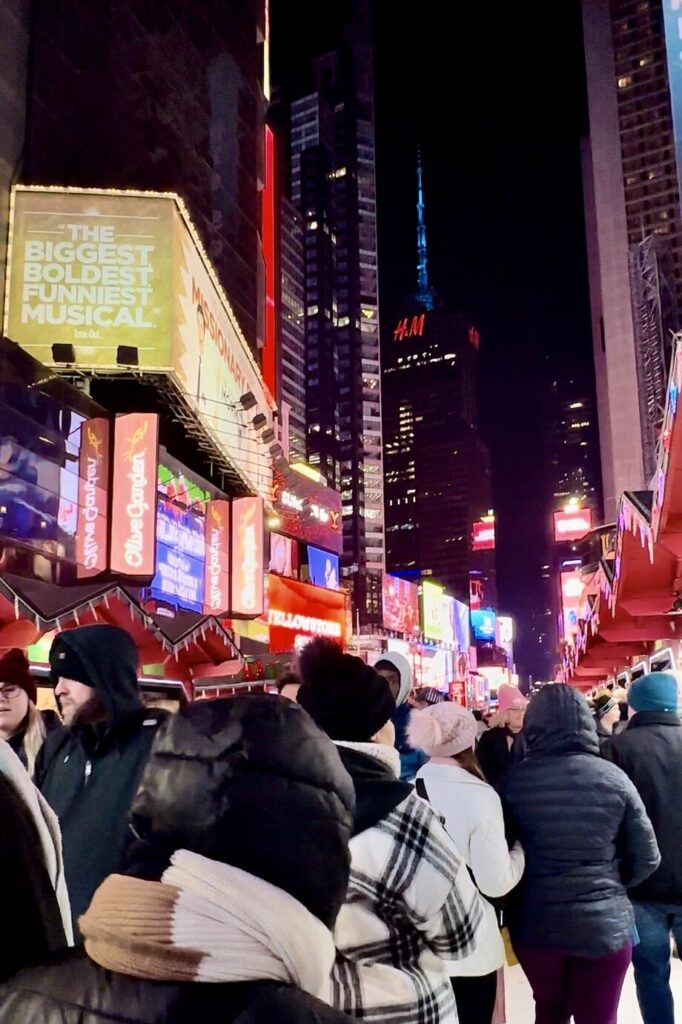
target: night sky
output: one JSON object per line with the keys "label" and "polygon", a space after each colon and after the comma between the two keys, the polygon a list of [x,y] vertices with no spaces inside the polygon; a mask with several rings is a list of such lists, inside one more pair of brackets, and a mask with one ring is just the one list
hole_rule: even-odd
{"label": "night sky", "polygon": [[[456,4],[444,23],[442,2],[422,0],[399,14],[399,4],[375,4],[375,68],[381,313],[389,325],[415,282],[415,165],[417,146],[421,144],[425,166],[426,214],[432,284],[449,307],[467,312],[480,323],[482,336],[480,406],[481,429],[492,450],[495,500],[498,517],[498,568],[500,608],[518,618],[517,660],[521,671],[541,678],[549,668],[530,636],[531,615],[543,609],[540,585],[544,505],[542,389],[551,376],[592,362],[582,204],[579,140],[587,125],[579,2],[568,0],[552,27],[539,5]],[[319,28],[319,4],[273,4],[273,55],[276,62],[289,62],[319,43],[323,30],[330,43],[349,6],[338,1],[325,7],[326,31]],[[292,31],[292,11],[306,35]]]}

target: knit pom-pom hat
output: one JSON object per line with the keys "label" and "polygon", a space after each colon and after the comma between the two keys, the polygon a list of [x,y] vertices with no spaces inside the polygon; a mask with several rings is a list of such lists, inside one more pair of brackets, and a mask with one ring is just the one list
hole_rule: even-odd
{"label": "knit pom-pom hat", "polygon": [[414,709],[410,716],[407,729],[408,742],[413,748],[423,750],[429,757],[450,757],[455,756],[474,746],[478,731],[477,723],[471,712],[457,704],[450,702],[442,702],[420,710]]}

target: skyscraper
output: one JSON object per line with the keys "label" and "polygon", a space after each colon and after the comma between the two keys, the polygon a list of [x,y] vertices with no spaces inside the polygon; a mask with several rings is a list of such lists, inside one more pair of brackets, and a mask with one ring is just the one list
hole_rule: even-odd
{"label": "skyscraper", "polygon": [[[264,264],[261,242],[261,189],[264,183],[264,126],[265,0],[251,0],[227,5],[216,0],[179,0],[171,5],[157,0],[143,4],[130,0],[96,5],[85,0],[66,0],[59,4],[33,4],[29,26],[28,64],[13,76],[23,82],[28,100],[22,126],[23,165],[15,168],[20,181],[31,184],[177,191],[184,199],[250,346],[255,350],[264,340]],[[22,51],[22,35],[17,27],[15,53]],[[19,11],[25,4],[9,5]],[[8,39],[2,24],[0,36]]]}
{"label": "skyscraper", "polygon": [[485,604],[495,604],[494,543],[478,546],[473,541],[474,524],[486,517],[492,505],[490,456],[477,431],[476,384],[477,355],[480,339],[478,330],[468,317],[443,308],[429,283],[421,160],[418,165],[417,212],[417,289],[385,331],[382,344],[387,556],[387,571],[405,575],[433,577],[459,599],[468,602],[472,573],[483,583]]}
{"label": "skyscraper", "polygon": [[375,176],[373,79],[370,28],[366,5],[357,3],[337,48],[312,60],[304,75],[296,68],[296,80],[278,83],[278,120],[288,128],[290,197],[303,219],[304,241],[307,458],[343,496],[344,566],[346,578],[353,580],[354,605],[362,627],[380,622],[380,586],[384,560],[384,521]]}
{"label": "skyscraper", "polygon": [[549,482],[550,511],[562,509],[570,502],[592,510],[594,523],[601,519],[601,481],[596,413],[589,378],[577,371],[559,376],[550,382],[546,418],[549,429],[547,446]]}
{"label": "skyscraper", "polygon": [[662,0],[582,0],[589,108],[590,134],[583,151],[586,221],[605,512],[607,519],[613,518],[620,492],[647,486],[655,466],[655,441],[663,410],[669,363],[671,330],[679,330],[682,305],[682,237]]}

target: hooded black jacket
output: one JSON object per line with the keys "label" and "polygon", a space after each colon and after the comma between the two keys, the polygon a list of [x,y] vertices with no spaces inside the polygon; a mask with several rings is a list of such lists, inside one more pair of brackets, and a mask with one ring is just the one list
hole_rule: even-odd
{"label": "hooded black jacket", "polygon": [[62,832],[65,870],[74,924],[87,907],[94,892],[104,878],[121,869],[128,832],[129,811],[158,723],[166,714],[158,710],[145,710],[140,699],[137,681],[137,652],[131,636],[115,627],[94,625],[75,629],[60,634],[59,643],[76,653],[106,711],[106,720],[93,726],[61,727],[48,735],[36,761],[35,783],[58,816]]}
{"label": "hooded black jacket", "polygon": [[[505,783],[509,771],[525,757],[526,751],[526,746],[523,732],[515,734],[505,726],[497,726],[488,730],[481,735],[476,750],[478,760],[487,782],[499,792]],[[511,748],[508,741],[510,737],[512,739]]]}
{"label": "hooded black jacket", "polygon": [[609,738],[602,746],[603,756],[619,766],[630,778],[639,792],[655,831],[661,854],[661,864],[657,871],[629,893],[634,901],[682,905],[682,803],[680,797],[682,790],[682,725],[676,712],[639,712],[630,721],[624,733]]}
{"label": "hooded black jacket", "polygon": [[512,769],[502,796],[513,833],[523,843],[527,869],[509,904],[508,917],[513,941],[520,945],[561,950],[578,955],[599,956],[620,949],[633,939],[634,917],[625,887],[636,887],[656,869],[660,859],[653,830],[637,791],[624,773],[601,759],[595,724],[585,699],[569,686],[550,685],[532,699],[523,727],[528,749],[527,760]]}

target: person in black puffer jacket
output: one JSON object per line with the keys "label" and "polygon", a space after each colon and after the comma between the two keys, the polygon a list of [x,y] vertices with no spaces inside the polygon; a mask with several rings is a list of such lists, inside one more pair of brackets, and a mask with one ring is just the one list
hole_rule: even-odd
{"label": "person in black puffer jacket", "polygon": [[675,1015],[670,982],[670,935],[675,936],[678,952],[682,952],[682,808],[680,800],[682,789],[682,727],[678,707],[679,696],[676,677],[666,672],[655,672],[640,677],[632,683],[628,693],[628,702],[634,713],[625,732],[607,740],[602,749],[603,756],[624,770],[637,788],[652,822],[661,852],[661,865],[655,873],[630,893],[634,906],[639,942],[632,954],[640,1009],[645,1024],[674,1024]]}
{"label": "person in black puffer jacket", "polygon": [[568,685],[548,685],[532,699],[524,722],[528,758],[509,773],[503,797],[513,835],[521,842],[526,854],[526,871],[507,911],[512,943],[535,994],[537,1024],[569,1020],[573,1014],[578,1024],[614,1024],[623,981],[632,953],[634,918],[626,888],[638,886],[657,868],[660,858],[653,829],[633,784],[621,770],[601,760],[596,727],[585,698]]}
{"label": "person in black puffer jacket", "polygon": [[353,786],[333,745],[300,707],[276,695],[201,702],[186,707],[160,727],[134,806],[133,821],[136,840],[130,849],[132,875],[112,875],[102,883],[80,923],[86,946],[35,968],[24,969],[0,990],[0,1024],[104,1024],[115,1019],[137,1024],[342,1024],[350,1019],[327,1005],[335,948],[330,930],[345,896],[350,864],[348,845],[354,814]]}

